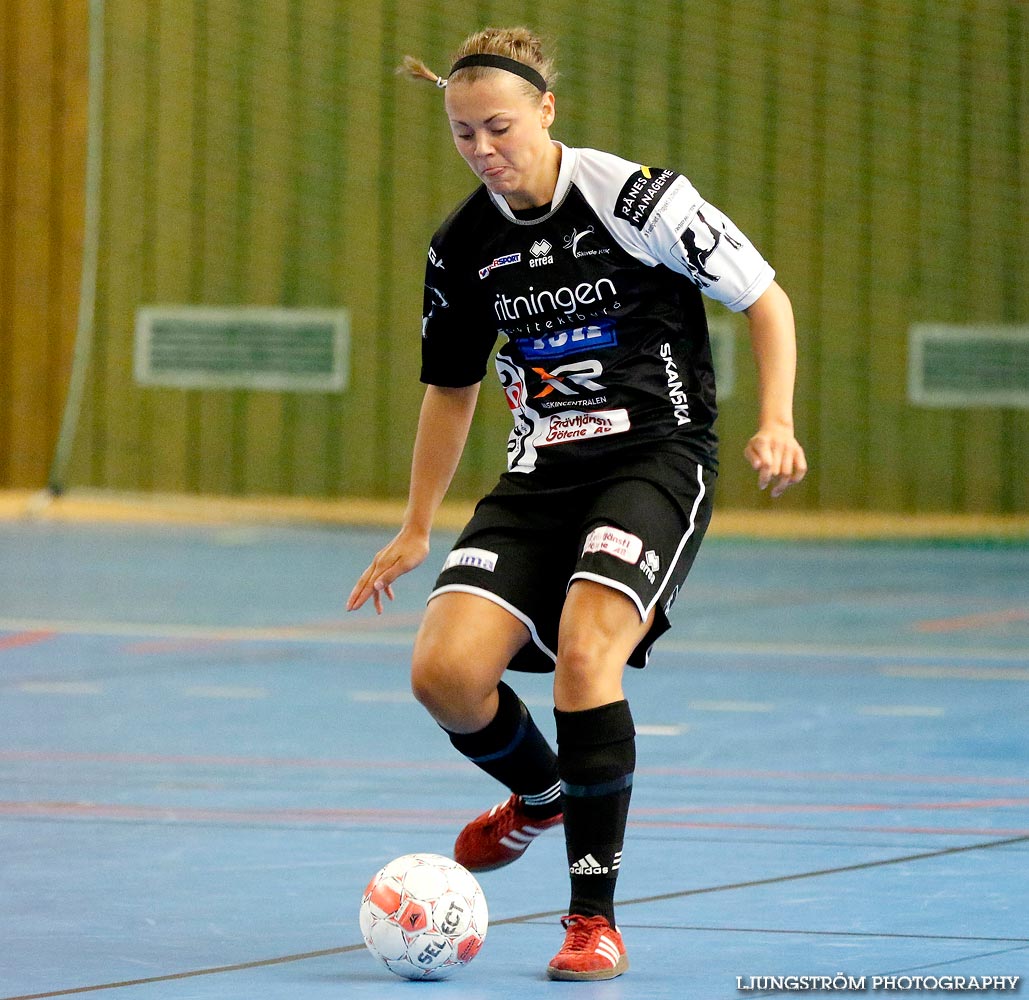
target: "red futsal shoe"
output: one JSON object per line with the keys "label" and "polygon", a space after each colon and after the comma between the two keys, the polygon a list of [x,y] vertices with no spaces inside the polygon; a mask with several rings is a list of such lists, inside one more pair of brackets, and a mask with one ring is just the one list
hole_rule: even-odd
{"label": "red futsal shoe", "polygon": [[546,973],[551,980],[575,981],[587,981],[612,979],[627,971],[629,965],[621,935],[617,929],[612,927],[604,916],[587,917],[576,915],[570,915],[562,918],[562,925],[566,930],[566,937],[562,948],[551,961]]}
{"label": "red futsal shoe", "polygon": [[561,823],[563,818],[562,814],[542,819],[525,816],[520,796],[512,794],[509,799],[496,805],[467,824],[457,837],[454,849],[454,860],[472,872],[483,872],[503,867],[518,859],[533,840],[544,831]]}

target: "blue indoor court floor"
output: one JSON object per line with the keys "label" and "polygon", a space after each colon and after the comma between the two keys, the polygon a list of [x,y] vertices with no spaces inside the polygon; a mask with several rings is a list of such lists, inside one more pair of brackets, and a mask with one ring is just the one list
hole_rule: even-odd
{"label": "blue indoor court floor", "polygon": [[[560,833],[545,834],[514,866],[480,876],[492,917],[487,941],[477,960],[442,984],[416,984],[393,977],[366,953],[356,921],[360,895],[370,876],[390,858],[417,850],[448,854],[461,825],[504,793],[460,757],[408,692],[408,657],[425,594],[453,536],[440,532],[427,564],[401,582],[386,615],[341,612],[351,584],[389,531],[302,525],[130,525],[15,519],[0,522],[0,1000],[89,995],[117,1000],[336,1000],[444,995],[465,1000],[547,997],[730,1000],[773,993],[737,988],[756,976],[830,976],[871,977],[1029,976],[1029,544],[1018,542],[708,540],[674,612],[675,629],[626,685],[638,729],[638,768],[617,898],[632,969],[615,982],[573,985],[546,981],[543,970],[563,938],[557,922],[567,904],[567,867]],[[513,675],[512,683],[552,735],[548,677]]]}

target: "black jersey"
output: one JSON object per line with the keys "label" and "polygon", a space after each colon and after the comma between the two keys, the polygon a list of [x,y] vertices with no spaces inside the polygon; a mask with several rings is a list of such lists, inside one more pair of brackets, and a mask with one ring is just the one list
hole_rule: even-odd
{"label": "black jersey", "polygon": [[736,311],[749,307],[771,283],[775,272],[725,214],[703,200],[687,178],[673,171],[642,166],[601,151],[563,147],[559,176],[551,209],[534,220],[520,219],[483,185],[461,204],[433,236],[426,267],[421,378],[426,384],[459,387],[481,382],[498,336],[507,338],[496,357],[496,367],[515,421],[508,443],[508,472],[541,475],[548,479],[580,478],[594,468],[638,464],[644,456],[680,458],[716,467],[715,384],[702,292]]}

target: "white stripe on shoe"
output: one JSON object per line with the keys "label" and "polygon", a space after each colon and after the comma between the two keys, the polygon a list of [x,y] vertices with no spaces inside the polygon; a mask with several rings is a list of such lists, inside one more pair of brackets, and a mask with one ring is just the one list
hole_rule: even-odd
{"label": "white stripe on shoe", "polygon": [[556,782],[554,785],[542,792],[533,795],[521,794],[520,797],[524,805],[532,806],[543,806],[551,804],[559,800],[561,792],[560,782]]}
{"label": "white stripe on shoe", "polygon": [[509,836],[506,836],[500,839],[499,843],[511,850],[519,852],[524,851],[531,842],[532,838],[520,841]]}
{"label": "white stripe on shoe", "polygon": [[608,960],[613,967],[617,965],[620,957],[620,954],[617,946],[611,939],[606,936],[602,936],[598,942],[595,952],[602,957]]}
{"label": "white stripe on shoe", "polygon": [[532,841],[537,836],[544,832],[542,829],[530,826],[523,826],[525,827],[512,829],[509,833],[500,839],[500,843],[511,849],[518,850],[524,850]]}

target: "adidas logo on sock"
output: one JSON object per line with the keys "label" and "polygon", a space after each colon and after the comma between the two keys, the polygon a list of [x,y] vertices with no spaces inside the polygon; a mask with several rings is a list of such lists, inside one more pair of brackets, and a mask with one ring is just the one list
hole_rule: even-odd
{"label": "adidas logo on sock", "polygon": [[601,875],[609,873],[610,870],[608,866],[601,865],[592,854],[588,854],[570,866],[569,873],[572,875]]}

